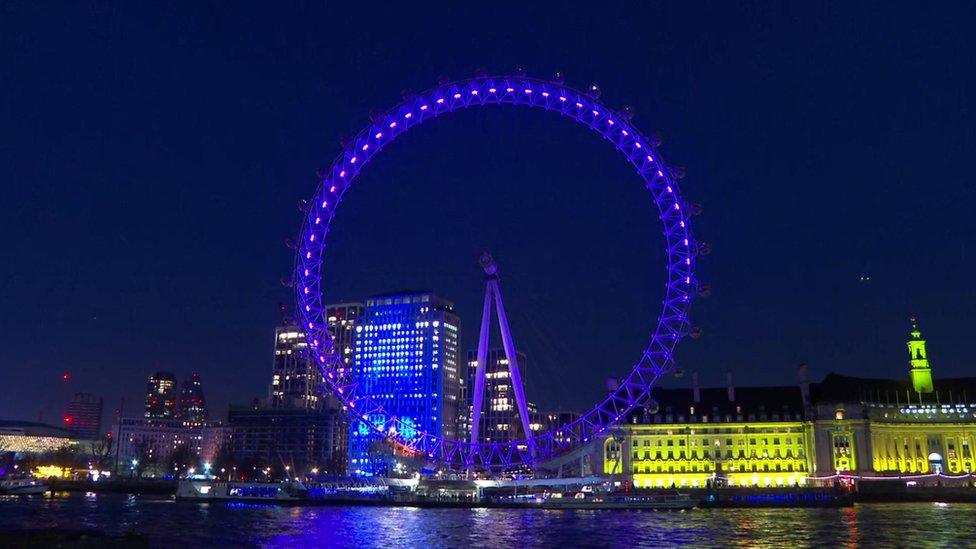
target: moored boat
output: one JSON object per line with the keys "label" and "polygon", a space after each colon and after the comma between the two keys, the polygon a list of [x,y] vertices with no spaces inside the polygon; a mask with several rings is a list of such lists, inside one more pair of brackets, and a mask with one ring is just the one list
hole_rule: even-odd
{"label": "moored boat", "polygon": [[20,477],[16,478],[8,478],[0,481],[0,495],[40,495],[45,493],[48,489],[47,484],[42,481],[29,477]]}
{"label": "moored boat", "polygon": [[697,501],[687,494],[676,493],[615,493],[597,494],[580,492],[575,494],[562,494],[550,496],[540,503],[541,508],[554,509],[635,509],[658,510],[679,510],[692,509],[697,505]]}
{"label": "moored boat", "polygon": [[181,480],[178,485],[176,495],[177,500],[212,501],[260,501],[285,503],[304,501],[307,496],[307,489],[302,483],[295,481],[276,483],[220,481],[206,480]]}

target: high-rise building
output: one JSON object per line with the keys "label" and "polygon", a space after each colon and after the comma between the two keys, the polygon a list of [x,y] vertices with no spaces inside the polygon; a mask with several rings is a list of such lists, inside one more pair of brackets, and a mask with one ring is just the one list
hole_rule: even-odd
{"label": "high-rise building", "polygon": [[175,374],[168,372],[155,372],[150,375],[147,385],[146,403],[144,417],[149,418],[176,418],[177,412],[177,384]]}
{"label": "high-rise building", "polygon": [[[364,317],[356,332],[351,375],[361,393],[369,394],[389,415],[375,421],[384,421],[393,415],[406,426],[413,426],[416,433],[420,431],[447,438],[456,438],[459,409],[459,359],[458,342],[460,322],[452,303],[429,292],[403,292],[376,296],[367,300]],[[378,474],[388,470],[385,464],[378,463],[371,448],[377,438],[365,424],[358,420],[351,423],[349,438],[350,471],[356,474]],[[404,430],[400,436],[408,437]]]}
{"label": "high-rise building", "polygon": [[179,407],[179,417],[186,425],[196,427],[201,427],[207,422],[207,415],[206,402],[199,373],[194,372],[189,379],[186,379],[181,389]]}
{"label": "high-rise building", "polygon": [[[328,327],[334,341],[334,349],[341,362],[340,375],[347,375],[351,372],[354,355],[355,328],[360,322],[365,313],[365,309],[363,303],[344,303],[326,306]],[[335,458],[330,460],[330,469],[339,474],[345,474],[348,461],[348,440],[349,426],[348,415],[343,411],[340,402],[330,393],[327,398],[326,408],[338,412],[332,416],[336,423],[332,440]]]}
{"label": "high-rise building", "polygon": [[66,428],[75,438],[85,440],[96,440],[100,438],[101,432],[103,405],[103,399],[88,393],[76,393],[73,398],[67,405],[64,420]]}
{"label": "high-rise building", "polygon": [[[304,331],[296,325],[289,325],[276,327],[275,354],[272,381],[269,391],[269,403],[272,408],[300,408],[307,409],[338,408],[338,403],[331,399],[331,394],[325,389],[318,368],[307,352],[307,344]],[[344,369],[348,370],[352,364],[354,329],[365,311],[362,303],[344,303],[326,306],[329,330],[334,340],[334,348],[339,357]]]}
{"label": "high-rise building", "polygon": [[351,369],[353,361],[355,328],[363,316],[365,311],[363,303],[343,303],[343,304],[326,305],[326,313],[329,331],[334,341],[334,348],[341,361],[343,371],[347,372]]}
{"label": "high-rise building", "polygon": [[272,382],[269,391],[269,404],[271,408],[319,409],[322,405],[320,384],[321,380],[317,368],[308,355],[305,332],[296,325],[276,327]]}
{"label": "high-rise building", "polygon": [[[478,438],[479,442],[505,442],[525,437],[516,404],[509,368],[509,362],[502,348],[489,349],[486,364],[484,394]],[[468,394],[475,383],[477,360],[477,351],[469,351],[467,355],[467,367],[468,377],[467,382]],[[517,358],[523,377],[526,370],[526,355],[519,351]],[[472,411],[472,403],[469,396],[469,401],[465,403],[469,418]],[[470,429],[470,420],[467,425]]]}

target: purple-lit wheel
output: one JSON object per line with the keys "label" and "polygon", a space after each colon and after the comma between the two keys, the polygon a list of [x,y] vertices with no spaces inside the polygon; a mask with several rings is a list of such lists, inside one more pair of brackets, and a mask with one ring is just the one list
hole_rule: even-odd
{"label": "purple-lit wheel", "polygon": [[[521,77],[479,77],[442,86],[414,96],[378,117],[349,144],[324,175],[308,211],[300,240],[295,281],[300,314],[314,360],[318,363],[325,380],[352,415],[385,436],[391,436],[396,444],[427,455],[428,459],[457,469],[470,467],[492,469],[543,462],[586,443],[600,435],[647,399],[651,387],[672,365],[674,347],[687,327],[687,312],[694,290],[692,266],[694,244],[676,183],[647,138],[629,124],[627,118],[607,108],[590,95],[556,83]],[[667,253],[667,279],[662,311],[645,352],[615,391],[574,422],[534,435],[531,446],[526,439],[502,443],[478,443],[444,439],[425,432],[415,432],[413,425],[401,425],[399,417],[391,417],[368,395],[358,393],[356,383],[340,373],[340,362],[327,327],[323,281],[323,257],[330,225],[342,198],[364,166],[389,143],[408,130],[439,115],[467,108],[495,104],[535,107],[569,117],[599,133],[617,148],[646,183],[662,221]],[[397,434],[414,430],[409,441]]]}

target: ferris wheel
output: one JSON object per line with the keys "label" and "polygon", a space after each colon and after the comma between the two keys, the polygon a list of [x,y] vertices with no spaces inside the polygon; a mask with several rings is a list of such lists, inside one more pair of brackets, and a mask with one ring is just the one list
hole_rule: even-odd
{"label": "ferris wheel", "polygon": [[[481,76],[456,82],[442,81],[436,88],[404,98],[401,104],[373,118],[372,123],[349,141],[328,170],[321,174],[321,181],[305,216],[297,256],[295,282],[300,316],[311,354],[325,381],[353,417],[408,452],[455,469],[495,469],[542,463],[591,443],[649,399],[650,389],[672,366],[676,343],[689,332],[688,311],[692,298],[700,292],[693,274],[693,264],[701,246],[692,239],[689,218],[692,207],[681,199],[675,176],[666,166],[651,141],[631,124],[629,111],[615,112],[601,103],[596,85],[585,91],[564,86],[561,76],[550,80],[530,78],[520,72],[508,77]],[[572,421],[516,440],[497,442],[449,439],[415,429],[396,414],[385,414],[381,404],[360,388],[342,365],[328,329],[324,281],[327,238],[337,209],[356,178],[376,155],[405,132],[433,118],[464,109],[489,105],[507,105],[533,108],[566,116],[602,135],[619,152],[643,180],[662,224],[667,262],[662,308],[644,351],[627,374],[607,397]]]}

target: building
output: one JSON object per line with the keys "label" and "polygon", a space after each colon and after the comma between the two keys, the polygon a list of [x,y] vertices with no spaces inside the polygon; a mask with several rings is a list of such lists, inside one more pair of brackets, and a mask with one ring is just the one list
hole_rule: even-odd
{"label": "building", "polygon": [[[430,292],[402,292],[376,296],[367,300],[363,320],[356,330],[354,358],[351,374],[360,392],[370,395],[390,415],[398,416],[403,425],[414,425],[416,430],[451,439],[458,437],[460,374],[460,360],[458,346],[460,324],[452,303]],[[378,465],[370,448],[377,437],[366,424],[356,420],[350,427],[349,438],[350,471],[357,474],[372,474],[382,472],[383,466]],[[376,418],[381,423],[390,417]]]}
{"label": "building", "polygon": [[304,331],[296,325],[276,326],[272,380],[269,390],[269,407],[279,409],[287,408],[318,409],[323,405],[321,386],[321,376],[316,366],[307,354],[307,344]]}
{"label": "building", "polygon": [[[305,425],[310,446],[296,465],[306,462],[316,462],[316,468],[334,470],[341,461],[343,474],[348,450],[348,422],[339,402],[326,388],[317,366],[308,354],[304,331],[297,326],[281,326],[276,329],[276,339],[272,380],[269,392],[268,409],[287,411],[274,420],[274,414],[266,414],[267,424],[260,428],[273,430],[277,426],[286,426],[293,430]],[[347,372],[352,366],[354,330],[364,311],[363,305],[359,303],[345,303],[326,306],[329,329],[341,364],[340,371]],[[294,410],[315,411],[300,421],[295,418]],[[275,440],[291,441],[296,439],[289,433],[280,433]],[[336,424],[324,431],[320,424],[324,417]],[[317,442],[327,430],[329,438],[328,443],[320,448],[323,443]],[[340,458],[333,457],[333,453],[341,454]],[[271,436],[268,430],[263,436]]]}
{"label": "building", "polygon": [[116,444],[117,462],[121,470],[128,470],[131,464],[138,465],[139,469],[161,473],[168,472],[167,461],[174,452],[184,446],[194,455],[199,455],[202,448],[202,433],[200,428],[184,425],[183,421],[177,418],[122,417],[118,419],[114,429]]}
{"label": "building", "polygon": [[64,418],[65,426],[74,438],[92,441],[97,440],[103,436],[102,429],[103,398],[87,393],[76,393],[71,401],[67,404]]}
{"label": "building", "polygon": [[[517,407],[509,370],[509,362],[502,348],[489,349],[486,364],[484,394],[478,440],[482,442],[505,442],[525,438]],[[470,392],[475,385],[475,380],[477,361],[477,351],[468,351],[467,356],[467,376],[465,387],[465,404],[467,419],[465,426],[469,438],[473,403]],[[525,353],[517,351],[517,359],[521,374],[525,376],[527,363]],[[542,426],[540,418],[533,417],[529,424]],[[534,408],[530,403],[526,406]]]}
{"label": "building", "polygon": [[629,476],[636,487],[704,486],[713,479],[722,478],[727,485],[796,485],[812,472],[812,430],[804,411],[798,387],[763,387],[737,388],[730,384],[727,388],[657,389],[652,392],[655,403],[630,416],[630,422],[614,430],[605,442],[604,473]]}
{"label": "building", "polygon": [[177,418],[177,384],[174,373],[160,371],[151,374],[147,383],[145,413],[145,418]]}
{"label": "building", "polygon": [[[339,405],[325,388],[318,368],[307,352],[308,347],[305,338],[305,333],[297,324],[276,327],[275,352],[272,382],[269,389],[269,405],[273,408],[296,408],[313,409],[325,407],[336,409]],[[335,351],[338,355],[341,364],[340,371],[347,372],[351,367],[353,358],[355,327],[364,313],[364,307],[360,302],[326,305],[329,332],[333,338]]]}
{"label": "building", "polygon": [[227,444],[230,439],[230,429],[222,423],[204,425],[201,430],[201,440],[199,457],[203,463],[213,463],[221,450]]}
{"label": "building", "polygon": [[321,473],[345,474],[346,462],[345,450],[340,441],[343,437],[341,424],[336,418],[343,412],[331,409],[240,407],[230,407],[224,441],[236,463],[249,463],[261,470],[268,468],[277,472],[288,471],[290,475],[303,476]]}
{"label": "building", "polygon": [[185,380],[180,392],[179,411],[179,417],[186,425],[199,428],[203,426],[207,421],[207,413],[206,402],[199,373],[195,372],[191,374],[190,378]]}
{"label": "building", "polygon": [[602,452],[604,474],[627,476],[637,487],[704,486],[710,482],[740,486],[794,485],[845,473],[862,479],[904,475],[967,475],[976,469],[976,378],[932,379],[922,335],[914,322],[909,342],[910,370],[904,379],[867,379],[830,373],[819,383],[808,383],[805,365],[800,368],[797,386],[735,388],[730,372],[725,388],[700,388],[695,373],[691,389],[653,389],[651,403],[605,437]]}
{"label": "building", "polygon": [[363,303],[343,303],[343,304],[326,305],[326,314],[329,331],[333,338],[335,352],[339,355],[341,363],[341,372],[351,372],[353,361],[355,329],[365,313],[365,309]]}
{"label": "building", "polygon": [[578,443],[578,437],[573,434],[569,429],[564,429],[564,427],[578,420],[580,416],[579,412],[565,411],[560,412],[551,412],[543,414],[541,423],[544,430],[555,433],[555,442],[559,445],[572,445]]}
{"label": "building", "polygon": [[52,453],[65,446],[78,444],[74,434],[67,429],[35,422],[8,420],[0,420],[0,454],[8,452],[14,454],[15,458],[21,458],[27,456],[35,456]]}

